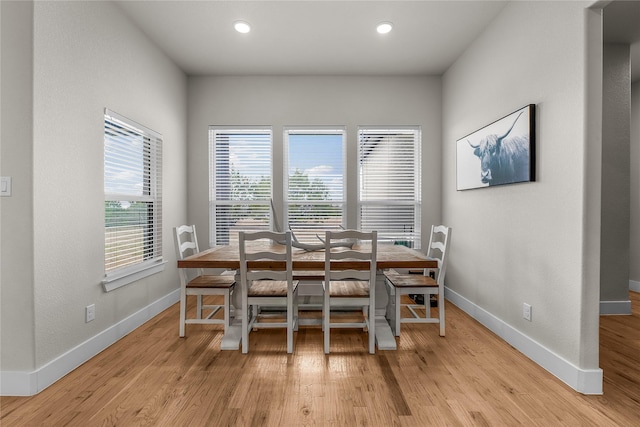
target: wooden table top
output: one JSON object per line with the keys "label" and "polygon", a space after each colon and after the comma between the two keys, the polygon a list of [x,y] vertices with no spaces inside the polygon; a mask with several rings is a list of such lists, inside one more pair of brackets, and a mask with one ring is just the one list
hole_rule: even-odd
{"label": "wooden table top", "polygon": [[[378,244],[377,252],[377,268],[382,270],[392,268],[437,268],[437,261],[426,259],[421,252],[400,245],[384,244]],[[239,257],[239,249],[237,245],[229,245],[212,248],[178,261],[178,268],[221,268],[235,270],[240,268]],[[325,255],[323,250],[315,251],[306,251],[293,247],[293,269],[298,270],[324,270]],[[282,245],[273,245],[270,249],[285,250]]]}

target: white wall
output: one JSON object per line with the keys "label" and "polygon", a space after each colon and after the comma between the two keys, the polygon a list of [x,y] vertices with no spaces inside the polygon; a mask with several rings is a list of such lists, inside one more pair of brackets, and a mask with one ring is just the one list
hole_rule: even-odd
{"label": "white wall", "polygon": [[[172,225],[186,221],[186,76],[122,14],[117,6],[110,2],[71,2],[35,2],[33,17],[33,46],[22,53],[26,57],[33,57],[33,139],[19,142],[31,145],[33,190],[21,189],[15,194],[33,199],[33,253],[25,257],[13,257],[8,261],[33,276],[33,286],[25,279],[23,292],[33,294],[33,312],[16,313],[12,296],[2,299],[3,322],[2,343],[20,339],[23,324],[35,323],[34,347],[3,345],[3,371],[40,370],[108,329],[117,334],[122,321],[170,294],[179,287],[171,229]],[[108,293],[104,293],[101,284],[104,274],[104,192],[103,185],[104,107],[124,115],[164,135],[163,188],[163,243],[166,266],[165,271]],[[96,320],[85,324],[85,305],[96,304]],[[21,358],[35,360],[33,365],[17,362]],[[14,161],[28,164],[31,160],[25,156]],[[6,144],[15,144],[19,141],[3,141],[3,151]],[[14,315],[10,320],[5,318],[5,310]],[[4,328],[5,321],[10,321],[13,328]],[[9,93],[16,100],[20,99],[17,94]],[[38,390],[47,383],[35,386]]]}
{"label": "white wall", "polygon": [[31,52],[33,43],[33,5],[28,2],[0,2],[2,43],[1,48],[1,137],[0,164],[2,176],[12,177],[12,197],[0,197],[1,217],[0,242],[1,246],[0,285],[0,371],[10,367],[15,370],[29,371],[35,369],[35,328],[33,298],[33,253],[32,146],[33,98],[32,94],[33,58],[24,52]]}
{"label": "white wall", "polygon": [[630,269],[629,276],[631,281],[633,281],[633,288],[636,292],[640,292],[640,81],[636,81],[632,86],[631,95],[631,150],[630,154],[631,164],[631,180],[630,195],[631,199],[630,230]]}
{"label": "white wall", "polygon": [[[598,83],[598,49],[602,50],[599,15],[585,11],[585,2],[512,2],[443,76],[443,217],[446,224],[453,227],[452,247],[447,277],[448,294],[526,354],[579,391],[597,393],[601,383],[601,372],[598,367],[599,225],[599,174],[598,165],[599,133],[589,131],[590,126],[597,128],[598,114],[592,114],[591,107],[598,108],[597,89],[595,102],[589,97],[589,85]],[[537,104],[537,182],[456,192],[455,171],[456,140],[529,103]],[[532,322],[523,320],[524,302],[532,305]]]}
{"label": "white wall", "polygon": [[[351,208],[347,221],[347,227],[356,227],[355,198],[357,143],[357,125],[418,125],[422,126],[423,188],[422,230],[428,230],[431,224],[440,221],[441,155],[441,90],[439,77],[419,77],[311,76],[307,77],[285,76],[241,76],[235,77],[193,77],[189,79],[189,150],[189,173],[188,177],[189,205],[188,217],[198,226],[200,239],[208,246],[208,125],[272,125],[274,134],[274,168],[282,168],[282,128],[288,125],[347,125],[348,167],[346,171],[348,204]],[[274,182],[274,200],[282,200],[282,182]],[[423,247],[429,242],[423,233]]]}

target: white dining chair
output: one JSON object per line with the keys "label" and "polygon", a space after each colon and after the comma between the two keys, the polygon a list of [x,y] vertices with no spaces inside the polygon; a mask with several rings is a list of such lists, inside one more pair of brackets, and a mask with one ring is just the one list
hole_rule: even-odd
{"label": "white dining chair", "polygon": [[[294,331],[298,329],[298,281],[293,278],[291,232],[257,231],[259,232],[239,232],[240,281],[242,298],[242,353],[248,353],[250,332],[255,328],[286,328],[287,341],[287,353],[293,353],[294,347]],[[266,307],[276,307],[286,311],[284,320],[279,322],[271,318],[262,322],[261,309]],[[251,242],[270,241],[278,244],[268,246],[260,245],[252,247]],[[258,262],[266,262],[270,265],[261,268]]]}
{"label": "white dining chair", "polygon": [[[447,257],[451,239],[451,228],[443,225],[431,226],[431,232],[427,255],[429,259],[437,260],[438,264],[437,269],[426,269],[417,274],[400,273],[395,270],[390,270],[385,273],[386,282],[390,291],[390,300],[387,314],[395,336],[400,336],[401,323],[439,323],[439,336],[445,336],[445,314],[444,281],[446,273]],[[416,302],[402,303],[401,297],[407,295],[422,295],[422,304]],[[438,317],[431,317],[431,295],[437,295]],[[402,317],[403,307],[409,312],[410,316]],[[434,271],[434,278],[429,275],[430,270]]]}
{"label": "white dining chair", "polygon": [[[332,328],[359,328],[366,329],[368,333],[368,345],[369,353],[375,353],[375,293],[377,246],[377,231],[365,232],[351,230],[325,232],[325,275],[323,285],[323,313],[324,353],[328,354],[330,350],[330,332]],[[331,308],[338,308],[343,310],[348,307],[358,307],[362,309],[363,317],[363,322],[347,322],[331,321]],[[346,240],[355,240],[360,243],[351,247],[332,247],[332,243]]]}
{"label": "white dining chair", "polygon": [[[184,268],[178,268],[181,283],[180,294],[180,316],[179,337],[185,337],[186,324],[224,324],[224,333],[227,333],[230,323],[230,297],[235,285],[235,279],[233,275],[205,275],[203,269],[195,268],[190,269]],[[198,244],[195,225],[181,225],[174,228],[174,242],[178,260],[182,260],[189,256],[200,252]],[[195,317],[188,318],[187,301],[187,296],[196,296],[196,312]],[[203,296],[218,295],[223,296],[223,304],[204,304]],[[223,319],[213,317],[221,310],[223,310]]]}

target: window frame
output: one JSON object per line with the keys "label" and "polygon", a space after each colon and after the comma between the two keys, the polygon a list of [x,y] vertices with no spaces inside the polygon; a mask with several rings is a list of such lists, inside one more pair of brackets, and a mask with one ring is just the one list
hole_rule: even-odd
{"label": "window frame", "polygon": [[[274,221],[272,207],[273,194],[274,168],[273,162],[274,158],[274,151],[273,130],[272,126],[248,125],[233,126],[227,125],[210,125],[208,130],[209,180],[209,244],[211,248],[225,244],[229,244],[232,240],[230,236],[227,243],[218,242],[217,235],[218,220],[217,213],[217,206],[234,206],[243,205],[247,206],[251,205],[268,207],[269,211],[268,216],[269,217],[267,229],[272,229]],[[262,135],[268,135],[269,149],[269,177],[270,183],[269,194],[269,198],[264,200],[260,199],[255,200],[243,199],[217,199],[218,190],[219,186],[216,167],[217,163],[217,133],[223,133],[233,135],[245,135],[249,134]]]}
{"label": "window frame", "polygon": [[[357,220],[358,228],[368,231],[363,225],[363,209],[367,206],[384,206],[413,207],[413,221],[411,230],[407,233],[401,233],[394,237],[392,232],[377,228],[379,237],[386,235],[396,244],[402,244],[415,249],[421,249],[422,183],[421,126],[408,125],[392,126],[357,126],[357,148],[358,154],[357,159],[358,175]],[[414,197],[410,201],[398,200],[370,199],[364,200],[363,163],[364,158],[362,137],[365,133],[372,135],[399,135],[413,133],[413,155],[410,157],[413,165],[413,187],[412,192]],[[390,176],[385,182],[393,182]],[[400,213],[393,217],[400,217]]]}
{"label": "window frame", "polygon": [[[105,108],[104,113],[104,193],[105,209],[104,228],[105,232],[104,245],[104,263],[105,273],[102,285],[105,292],[109,292],[133,282],[163,271],[166,263],[163,258],[162,207],[162,135],[124,116]],[[143,260],[127,263],[123,266],[109,267],[111,258],[107,247],[112,243],[108,241],[111,231],[107,225],[107,203],[111,202],[120,203],[124,201],[130,203],[141,203],[150,204],[151,214],[147,214],[147,225],[144,230],[152,236],[143,240]],[[144,163],[141,168],[127,165],[125,161],[131,158],[121,159],[118,165],[126,172],[139,173],[142,181],[136,184],[143,186],[142,195],[135,195],[124,192],[108,191],[107,187],[116,183],[108,175],[110,170],[107,166],[107,161],[114,161],[107,153],[110,140],[112,143],[114,138],[107,137],[107,130],[117,127],[126,132],[126,136],[141,138],[145,147],[150,151],[148,156],[143,155]],[[145,179],[145,168],[148,172]]]}
{"label": "window frame", "polygon": [[[291,165],[290,152],[290,135],[297,135],[319,136],[326,135],[337,135],[341,137],[341,152],[339,156],[342,170],[341,200],[326,199],[314,201],[306,200],[305,203],[312,205],[325,205],[329,203],[333,205],[340,205],[340,223],[338,228],[344,228],[346,224],[347,205],[346,194],[347,187],[346,182],[347,160],[346,156],[347,142],[347,133],[346,126],[316,126],[283,126],[283,193],[283,207],[285,223],[284,226],[290,229],[290,216],[289,214],[290,206],[296,204],[294,200],[289,199],[290,170]],[[299,237],[303,241],[305,237],[302,233]]]}

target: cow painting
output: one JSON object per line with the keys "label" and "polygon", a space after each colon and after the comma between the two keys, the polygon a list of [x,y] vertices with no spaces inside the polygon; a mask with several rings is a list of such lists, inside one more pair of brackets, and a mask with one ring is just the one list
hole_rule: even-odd
{"label": "cow painting", "polygon": [[[467,153],[471,148],[473,155],[477,158],[475,162],[467,160],[467,165],[458,163],[458,189],[463,189],[506,184],[533,180],[532,167],[532,156],[533,152],[530,138],[533,134],[532,117],[533,104],[520,111],[513,119],[513,114],[495,123],[492,129],[481,130],[458,141],[459,158],[466,158],[459,154],[464,145],[468,146],[465,152],[468,160],[471,156]],[[475,144],[470,140],[470,136],[474,136]],[[519,127],[515,126],[520,119],[521,123]],[[478,171],[477,165],[478,159],[480,167]],[[501,126],[500,133],[495,133]],[[465,182],[465,171],[468,177]],[[467,171],[459,169],[467,167]],[[476,174],[470,177],[469,174]]]}

